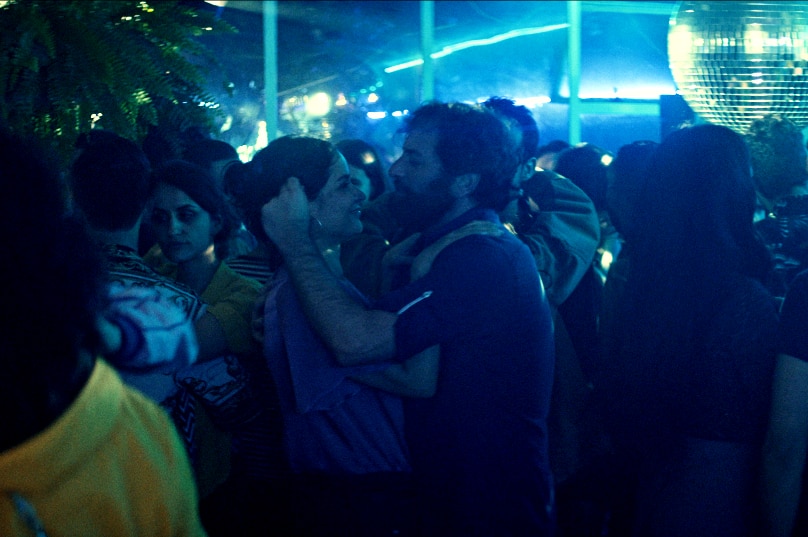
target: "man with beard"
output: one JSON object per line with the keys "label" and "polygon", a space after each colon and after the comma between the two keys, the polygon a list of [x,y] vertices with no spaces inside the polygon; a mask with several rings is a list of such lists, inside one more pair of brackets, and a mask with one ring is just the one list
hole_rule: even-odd
{"label": "man with beard", "polygon": [[[529,109],[505,98],[491,97],[481,105],[494,112],[507,126],[519,156],[519,164],[513,180],[511,194],[512,200],[500,214],[501,219],[528,247],[532,253],[551,307],[557,308],[569,297],[591,265],[600,237],[600,226],[594,205],[584,192],[568,179],[547,170],[535,171],[539,140],[538,126]],[[435,213],[440,213],[440,200],[432,196],[431,186],[424,191],[412,187],[397,177],[395,165],[388,172],[394,182],[395,190],[382,195],[362,211],[363,232],[342,243],[341,260],[346,277],[368,296],[377,297],[395,287],[389,276],[398,267],[406,271],[412,259],[407,253],[413,234],[429,226]]]}
{"label": "man with beard", "polygon": [[441,199],[440,178],[434,179],[435,184],[407,184],[397,174],[397,162],[390,168],[389,173],[396,189],[381,195],[364,209],[362,214],[363,232],[343,242],[340,257],[346,277],[367,296],[376,298],[396,285],[391,280],[401,280],[395,274],[402,271],[406,275],[412,258],[406,254],[415,239],[414,234],[432,224],[441,213],[446,201]]}
{"label": "man with beard", "polygon": [[369,308],[346,294],[338,279],[329,271],[309,235],[310,216],[304,192],[295,177],[262,209],[264,230],[281,251],[307,317],[341,365],[401,362],[425,349],[440,347],[437,386],[432,397],[405,400],[405,431],[418,494],[420,534],[425,536],[552,535],[554,524],[552,481],[549,467],[546,426],[553,372],[553,341],[550,311],[530,250],[502,225],[497,214],[509,202],[518,160],[510,133],[492,112],[458,103],[428,103],[407,116],[403,153],[390,170],[400,196],[407,196],[409,211],[418,211],[418,223],[402,214],[417,234],[397,251],[411,255],[410,282],[385,295]]}

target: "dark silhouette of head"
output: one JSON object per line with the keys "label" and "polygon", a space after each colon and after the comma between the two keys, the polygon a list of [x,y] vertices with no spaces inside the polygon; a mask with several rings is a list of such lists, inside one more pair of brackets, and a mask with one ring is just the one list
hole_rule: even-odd
{"label": "dark silhouette of head", "polygon": [[211,165],[216,161],[233,160],[238,160],[238,154],[235,148],[227,142],[209,138],[196,141],[187,147],[183,153],[182,160],[191,162],[201,167],[209,170]]}
{"label": "dark silhouette of head", "polygon": [[649,161],[644,187],[636,200],[642,211],[637,217],[637,260],[641,257],[654,266],[697,276],[700,282],[731,270],[760,277],[768,267],[768,256],[756,236],[753,227],[753,215],[755,207],[755,190],[751,175],[749,153],[742,137],[728,128],[706,124],[674,131],[660,144]]}
{"label": "dark silhouette of head", "polygon": [[370,144],[360,139],[347,139],[339,142],[336,145],[337,150],[344,156],[349,166],[355,167],[364,171],[370,181],[370,194],[368,197],[368,201],[375,199],[386,190],[385,174],[378,151]]}
{"label": "dark silhouette of head", "polygon": [[569,143],[563,140],[557,139],[551,141],[544,145],[539,147],[537,154],[537,166],[545,170],[550,170],[554,172],[558,155],[565,150],[571,147]]}
{"label": "dark silhouette of head", "polygon": [[606,210],[606,199],[608,184],[607,168],[611,159],[609,153],[603,149],[593,144],[583,143],[562,151],[558,156],[554,171],[570,179],[589,196],[598,211]]}
{"label": "dark silhouette of head", "polygon": [[635,215],[639,214],[643,209],[637,205],[637,199],[645,181],[647,167],[651,156],[659,144],[652,141],[641,140],[622,146],[608,169],[609,183],[607,190],[607,207],[611,221],[620,234],[628,238],[631,234]]}
{"label": "dark silhouette of head", "polygon": [[70,169],[70,184],[72,195],[77,207],[84,215],[91,227],[107,231],[118,231],[130,229],[136,225],[145,208],[150,192],[150,164],[142,150],[133,142],[108,131],[98,131],[94,130],[81,135],[77,143],[77,153]]}
{"label": "dark silhouette of head", "polygon": [[96,321],[105,303],[105,274],[101,258],[82,221],[68,214],[65,189],[54,161],[37,142],[24,140],[0,130],[0,254],[6,261],[3,272],[9,283],[0,298],[0,314],[4,334],[0,343],[0,360],[3,372],[0,376],[0,406],[3,410],[3,430],[0,434],[0,450],[33,435],[56,418],[78,393],[91,369],[99,344]]}
{"label": "dark silhouette of head", "polygon": [[221,188],[225,188],[225,183],[227,174],[231,167],[240,166],[243,164],[240,160],[236,149],[228,143],[223,141],[209,138],[205,138],[193,142],[188,145],[183,153],[182,160],[196,164],[211,174]]}
{"label": "dark silhouette of head", "polygon": [[515,104],[513,100],[500,97],[491,97],[482,103],[482,106],[493,111],[501,117],[514,122],[521,135],[519,163],[523,164],[534,159],[538,156],[539,143],[540,137],[538,127],[533,115],[527,107]]}

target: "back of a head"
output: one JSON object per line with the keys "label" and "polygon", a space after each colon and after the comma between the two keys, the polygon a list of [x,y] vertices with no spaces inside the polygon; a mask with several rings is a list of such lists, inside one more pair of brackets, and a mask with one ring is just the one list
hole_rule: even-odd
{"label": "back of a head", "polygon": [[569,143],[563,140],[558,139],[553,140],[538,148],[536,165],[540,168],[550,170],[555,170],[558,155],[565,150],[571,147]]}
{"label": "back of a head", "polygon": [[801,130],[793,122],[783,117],[772,115],[753,121],[745,137],[749,149],[754,179],[757,190],[767,198],[774,200],[787,196],[794,186],[804,185],[808,179],[806,168],[806,151]]}
{"label": "back of a head", "polygon": [[261,221],[261,207],[279,194],[282,187],[291,176],[299,179],[308,199],[313,200],[328,181],[330,167],[338,153],[332,144],[324,140],[312,137],[291,135],[276,139],[255,155],[249,165],[250,172],[245,179],[235,201],[243,217],[246,228],[265,244],[269,240],[263,229]]}
{"label": "back of a head", "polygon": [[527,107],[515,104],[513,100],[500,97],[491,97],[482,103],[482,106],[493,111],[500,116],[508,120],[515,122],[521,134],[521,154],[519,158],[519,163],[525,163],[538,156],[539,142],[540,137],[538,127],[533,115]]}
{"label": "back of a head", "polygon": [[385,192],[386,186],[383,167],[378,152],[371,144],[360,139],[346,139],[341,141],[336,144],[337,150],[344,156],[349,166],[353,166],[363,170],[370,180],[371,184],[371,194],[368,199],[369,202]]}
{"label": "back of a head", "polygon": [[211,219],[219,223],[221,227],[214,238],[217,256],[223,260],[228,254],[227,249],[228,241],[238,225],[238,218],[223,191],[218,185],[212,175],[205,169],[193,163],[182,160],[172,160],[164,163],[155,170],[152,175],[152,185],[164,184],[171,186],[183,192],[211,216]]}
{"label": "back of a head", "polygon": [[676,409],[675,415],[681,415],[682,400],[676,391],[654,389],[659,386],[672,386],[680,382],[691,382],[694,364],[702,363],[705,334],[714,327],[716,313],[739,285],[735,275],[762,279],[769,267],[768,252],[753,231],[754,192],[746,146],[741,136],[726,127],[709,124],[700,124],[671,132],[662,142],[651,157],[637,205],[643,209],[635,218],[634,233],[630,239],[632,251],[625,293],[620,304],[623,347],[617,355],[619,375],[612,378],[617,383],[628,381],[623,389],[629,398],[638,398],[643,415],[653,415],[655,420],[670,418],[669,411]]}
{"label": "back of a head", "polygon": [[150,164],[144,153],[134,142],[107,131],[91,131],[81,136],[77,145],[77,154],[70,168],[70,187],[75,202],[78,208],[93,228],[108,231],[118,231],[130,229],[136,224],[146,205],[150,191]]}
{"label": "back of a head", "polygon": [[598,211],[606,209],[606,199],[608,184],[608,164],[611,160],[608,152],[594,144],[584,143],[566,149],[559,154],[554,170],[557,173],[566,177],[571,180],[589,196]]}
{"label": "back of a head", "polygon": [[444,172],[451,178],[467,174],[479,175],[480,181],[472,196],[481,206],[493,209],[498,212],[504,209],[511,198],[510,186],[519,162],[517,150],[513,145],[511,137],[504,123],[490,110],[461,103],[447,103],[431,102],[420,107],[405,117],[405,123],[401,130],[406,133],[417,131],[432,131],[438,135],[435,150]]}
{"label": "back of a head", "polygon": [[223,161],[238,160],[238,154],[235,148],[226,142],[214,139],[203,139],[192,142],[184,151],[182,159],[195,164],[209,171],[213,163],[219,161]]}
{"label": "back of a head", "polygon": [[742,137],[726,127],[704,124],[672,132],[659,146],[650,159],[645,185],[637,201],[643,209],[638,226],[641,248],[645,251],[637,256],[646,256],[650,262],[663,263],[674,270],[693,270],[716,275],[728,270],[738,270],[750,274],[760,274],[766,257],[761,251],[753,230],[753,215],[755,204],[754,186],[751,178],[748,152]]}
{"label": "back of a head", "polygon": [[643,211],[637,204],[637,199],[643,187],[646,176],[646,172],[651,156],[659,145],[657,142],[641,140],[625,145],[621,147],[608,169],[610,180],[607,191],[607,207],[610,218],[616,229],[624,236],[628,236],[632,233],[629,229],[633,223],[633,217]]}
{"label": "back of a head", "polygon": [[537,156],[542,156],[546,154],[559,153],[571,147],[569,143],[563,140],[557,139],[556,140],[552,140],[546,144],[538,148]]}
{"label": "back of a head", "polygon": [[0,376],[0,406],[7,411],[24,406],[33,414],[45,407],[50,388],[60,384],[66,386],[75,377],[79,361],[79,348],[92,352],[99,342],[94,322],[103,302],[104,271],[98,252],[80,221],[68,216],[65,192],[57,168],[36,142],[24,141],[5,132],[0,132],[0,254],[6,261],[4,275],[9,283],[0,297],[0,312],[4,333],[0,346],[2,369]]}

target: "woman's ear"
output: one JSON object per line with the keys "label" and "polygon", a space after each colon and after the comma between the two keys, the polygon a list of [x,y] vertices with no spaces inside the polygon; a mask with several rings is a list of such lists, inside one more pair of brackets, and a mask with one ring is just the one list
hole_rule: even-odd
{"label": "woman's ear", "polygon": [[319,218],[320,205],[319,197],[309,201],[310,230],[310,232],[315,233],[322,227],[322,223]]}

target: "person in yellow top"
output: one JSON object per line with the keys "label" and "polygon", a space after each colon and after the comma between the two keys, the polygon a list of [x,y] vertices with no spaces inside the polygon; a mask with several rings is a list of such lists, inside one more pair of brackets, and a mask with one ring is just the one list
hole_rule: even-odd
{"label": "person in yellow top", "polygon": [[96,355],[119,351],[123,337],[103,315],[109,295],[102,259],[81,221],[68,216],[59,174],[34,146],[0,130],[0,240],[5,258],[15,260],[4,265],[4,273],[10,283],[0,296],[0,318],[4,319],[0,354],[0,534],[4,537],[32,536],[65,537],[125,536],[205,537],[198,513],[197,494],[185,449],[166,413],[136,390],[124,385],[114,370]]}
{"label": "person in yellow top", "polygon": [[215,328],[219,335],[221,353],[239,354],[252,351],[255,345],[251,333],[251,321],[253,306],[262,286],[256,281],[239,275],[222,262],[228,255],[227,249],[229,240],[236,229],[238,219],[223,193],[211,175],[200,167],[188,162],[176,160],[166,163],[154,171],[151,221],[158,243],[160,255],[153,250],[145,258],[158,272],[188,286],[199,294],[218,324]]}
{"label": "person in yellow top", "polygon": [[215,341],[221,357],[192,365],[176,373],[175,381],[190,390],[203,405],[203,411],[197,413],[196,439],[200,446],[198,459],[194,466],[201,502],[200,509],[208,533],[215,534],[214,521],[235,518],[229,515],[233,470],[240,461],[237,457],[241,438],[265,409],[264,401],[256,396],[253,379],[258,347],[252,335],[252,314],[261,289],[259,282],[238,274],[222,261],[228,257],[228,248],[239,221],[223,192],[209,172],[189,161],[168,161],[153,171],[150,221],[160,250],[153,249],[144,259],[160,273],[194,290],[207,305],[207,311],[215,321],[206,329],[210,340]]}
{"label": "person in yellow top", "polygon": [[58,419],[38,434],[0,454],[0,534],[6,537],[40,535],[39,531],[48,536],[205,536],[198,514],[196,491],[190,465],[180,438],[165,412],[136,390],[125,386],[112,368],[102,360],[96,360],[89,378],[74,401]]}

